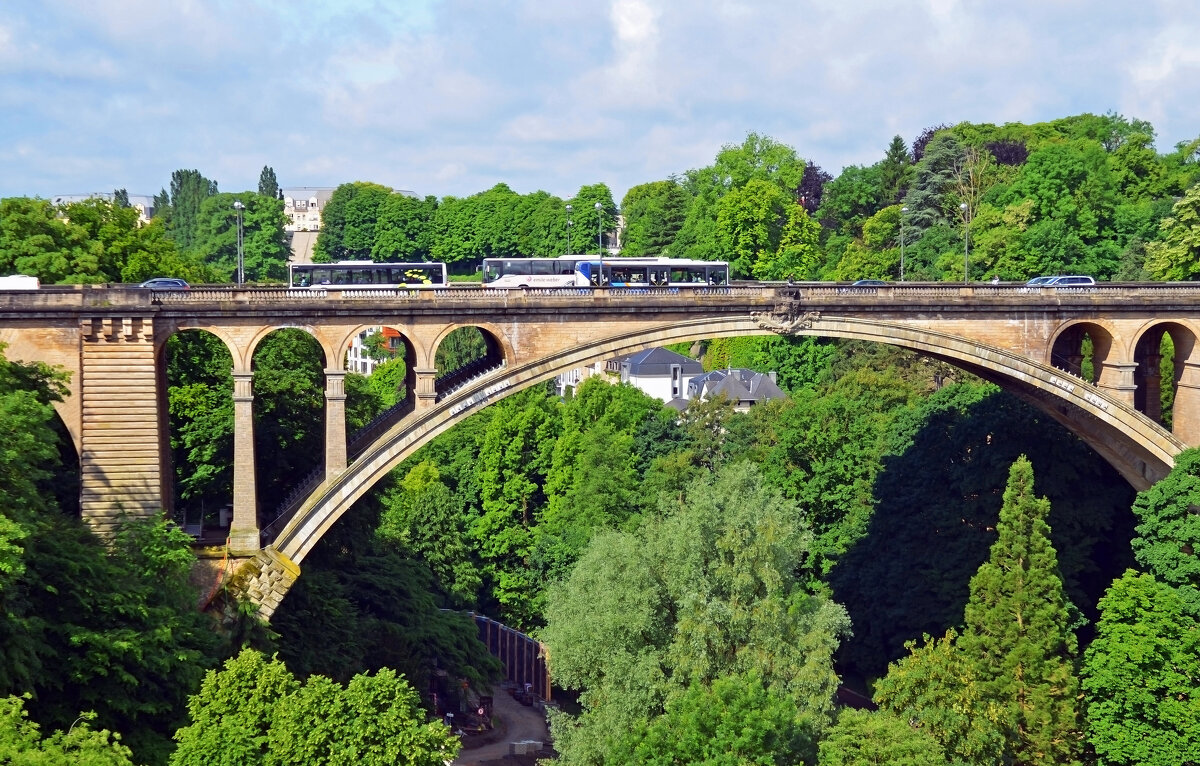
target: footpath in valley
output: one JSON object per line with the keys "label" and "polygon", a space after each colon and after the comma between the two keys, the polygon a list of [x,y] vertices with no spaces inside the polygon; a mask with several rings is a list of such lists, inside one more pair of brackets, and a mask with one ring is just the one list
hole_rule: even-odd
{"label": "footpath in valley", "polygon": [[[540,759],[553,757],[545,715],[541,705],[526,706],[517,702],[507,690],[497,688],[493,703],[493,716],[496,721],[496,728],[487,734],[464,738],[462,749],[452,766],[532,766]],[[541,744],[540,748],[531,744],[536,742]]]}

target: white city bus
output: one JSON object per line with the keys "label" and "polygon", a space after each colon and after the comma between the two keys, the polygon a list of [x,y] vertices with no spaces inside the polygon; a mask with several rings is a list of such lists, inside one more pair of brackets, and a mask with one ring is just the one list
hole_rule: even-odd
{"label": "white city bus", "polygon": [[347,288],[412,288],[445,286],[447,282],[447,270],[445,264],[440,262],[396,263],[365,261],[344,261],[333,263],[289,264],[289,285],[293,288],[322,287]]}
{"label": "white city bus", "polygon": [[595,287],[631,288],[694,286],[721,286],[729,284],[729,268],[727,262],[668,258],[605,258],[583,255],[566,255],[557,257],[537,258],[518,257],[506,258],[488,258],[483,260],[483,286],[492,288]]}

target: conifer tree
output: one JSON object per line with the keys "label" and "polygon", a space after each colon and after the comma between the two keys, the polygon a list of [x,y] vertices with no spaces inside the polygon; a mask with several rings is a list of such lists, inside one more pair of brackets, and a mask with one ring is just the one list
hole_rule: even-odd
{"label": "conifer tree", "polygon": [[274,199],[281,198],[281,190],[279,186],[275,172],[270,166],[264,166],[261,172],[258,187],[258,193],[263,196]]}
{"label": "conifer tree", "polygon": [[1048,524],[1049,500],[1034,496],[1032,464],[1022,455],[1010,470],[997,528],[998,540],[992,545],[989,559],[971,580],[969,600],[965,612],[965,631],[958,644],[972,667],[984,697],[998,704],[1015,766],[1079,763],[1080,723],[1078,704],[1078,683],[1073,667],[1078,645],[1069,627],[1068,611]]}

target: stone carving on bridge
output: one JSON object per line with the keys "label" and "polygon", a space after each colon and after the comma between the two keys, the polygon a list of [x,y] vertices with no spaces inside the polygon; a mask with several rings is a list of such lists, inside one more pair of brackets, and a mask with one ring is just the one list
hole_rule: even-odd
{"label": "stone carving on bridge", "polygon": [[774,312],[753,312],[752,317],[760,327],[781,334],[794,334],[800,331],[811,329],[815,321],[820,319],[820,311],[808,311],[798,315],[794,313],[785,311],[776,311]]}

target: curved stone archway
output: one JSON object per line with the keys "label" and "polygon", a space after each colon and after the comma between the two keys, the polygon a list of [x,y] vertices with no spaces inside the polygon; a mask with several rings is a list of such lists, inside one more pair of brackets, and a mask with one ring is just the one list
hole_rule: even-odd
{"label": "curved stone archway", "polygon": [[[1132,357],[1135,365],[1134,380],[1135,386],[1134,407],[1156,423],[1163,423],[1165,414],[1169,414],[1172,432],[1186,444],[1197,444],[1200,434],[1197,418],[1200,413],[1200,352],[1195,330],[1183,323],[1175,321],[1150,322],[1134,340]],[[1171,411],[1164,414],[1162,407],[1163,375],[1161,349],[1165,339],[1169,339],[1172,364],[1165,383],[1172,395],[1170,399]]]}
{"label": "curved stone archway", "polygon": [[352,466],[314,493],[276,539],[274,550],[292,563],[302,561],[319,540],[350,506],[396,465],[427,442],[485,405],[593,360],[665,344],[739,335],[793,334],[865,340],[910,348],[979,374],[1016,393],[1067,426],[1112,463],[1135,488],[1145,488],[1169,472],[1174,456],[1186,445],[1109,391],[1068,373],[1010,352],[956,336],[885,321],[821,315],[812,311],[801,316],[757,315],[692,320],[603,338],[523,364],[503,368],[470,383],[435,405],[413,414],[381,436]]}

